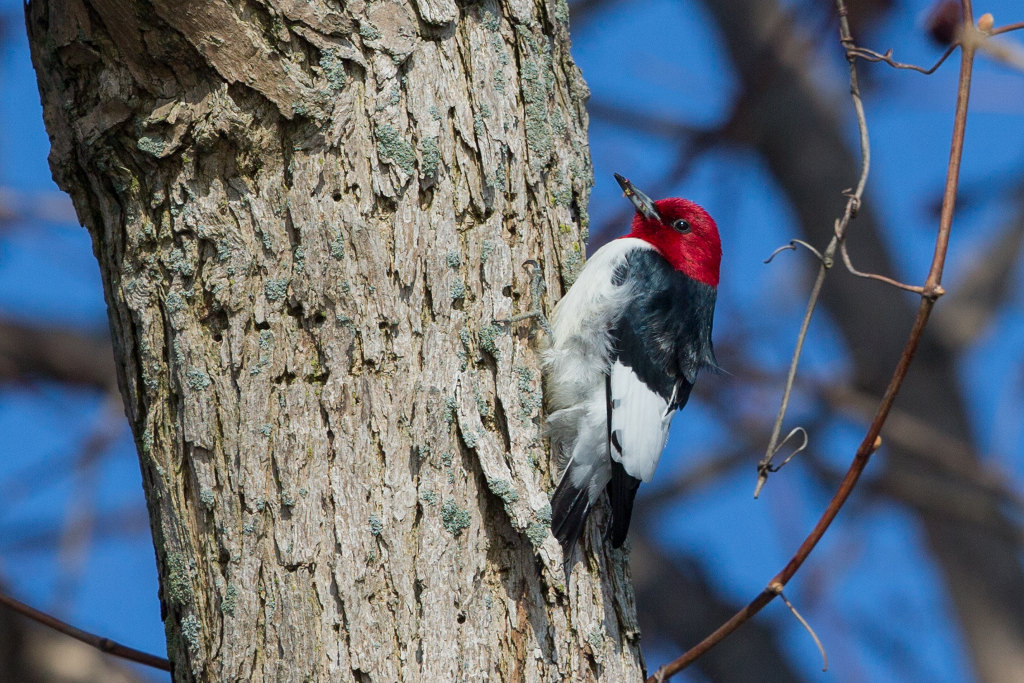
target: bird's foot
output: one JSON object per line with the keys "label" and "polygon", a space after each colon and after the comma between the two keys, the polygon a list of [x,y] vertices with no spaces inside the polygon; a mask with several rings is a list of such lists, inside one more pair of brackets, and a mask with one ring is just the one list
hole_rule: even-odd
{"label": "bird's foot", "polygon": [[524,269],[531,273],[532,278],[531,285],[531,310],[504,320],[494,320],[495,324],[506,326],[526,320],[534,319],[547,336],[553,339],[553,331],[543,312],[542,303],[542,298],[547,288],[542,269],[536,260],[530,259],[523,263]]}

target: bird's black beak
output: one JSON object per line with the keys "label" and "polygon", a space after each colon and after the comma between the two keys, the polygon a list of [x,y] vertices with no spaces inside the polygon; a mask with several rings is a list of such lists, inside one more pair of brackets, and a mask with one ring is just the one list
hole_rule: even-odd
{"label": "bird's black beak", "polygon": [[626,178],[616,173],[614,175],[625,195],[632,203],[638,212],[644,216],[661,221],[660,215],[656,209],[653,201],[645,194],[639,190]]}

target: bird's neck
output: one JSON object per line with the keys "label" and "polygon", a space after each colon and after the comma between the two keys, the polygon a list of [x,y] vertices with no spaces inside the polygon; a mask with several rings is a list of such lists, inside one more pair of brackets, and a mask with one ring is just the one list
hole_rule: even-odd
{"label": "bird's neck", "polygon": [[713,287],[718,286],[721,255],[715,252],[711,246],[695,242],[689,244],[684,248],[677,239],[663,231],[652,232],[634,227],[633,231],[623,237],[642,239],[649,244],[677,271],[694,280]]}

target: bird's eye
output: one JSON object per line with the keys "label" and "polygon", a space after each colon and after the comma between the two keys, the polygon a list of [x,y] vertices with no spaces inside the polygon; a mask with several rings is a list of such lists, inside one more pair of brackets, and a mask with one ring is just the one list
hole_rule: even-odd
{"label": "bird's eye", "polygon": [[689,221],[685,219],[677,219],[672,223],[671,227],[678,232],[682,234],[686,234],[691,232],[692,227]]}

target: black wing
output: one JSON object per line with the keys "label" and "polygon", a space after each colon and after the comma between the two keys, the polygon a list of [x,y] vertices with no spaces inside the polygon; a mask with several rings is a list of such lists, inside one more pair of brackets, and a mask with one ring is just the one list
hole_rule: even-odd
{"label": "black wing", "polygon": [[[634,303],[625,311],[612,332],[615,345],[610,372],[625,377],[618,383],[617,396],[608,386],[609,446],[612,462],[612,476],[607,488],[611,512],[607,535],[615,548],[621,546],[627,535],[635,496],[642,479],[651,473],[661,453],[672,413],[686,404],[699,370],[707,366],[717,367],[711,342],[711,333],[716,292],[715,288],[696,281],[674,270],[655,250],[632,251],[615,275],[617,284],[635,287]],[[657,415],[625,415],[613,425],[612,417],[623,395],[629,395],[629,400],[642,403],[641,409],[664,411],[659,425]],[[628,452],[631,444],[643,452]],[[629,434],[628,430],[643,430],[642,434]],[[661,429],[657,436],[652,432]]]}

